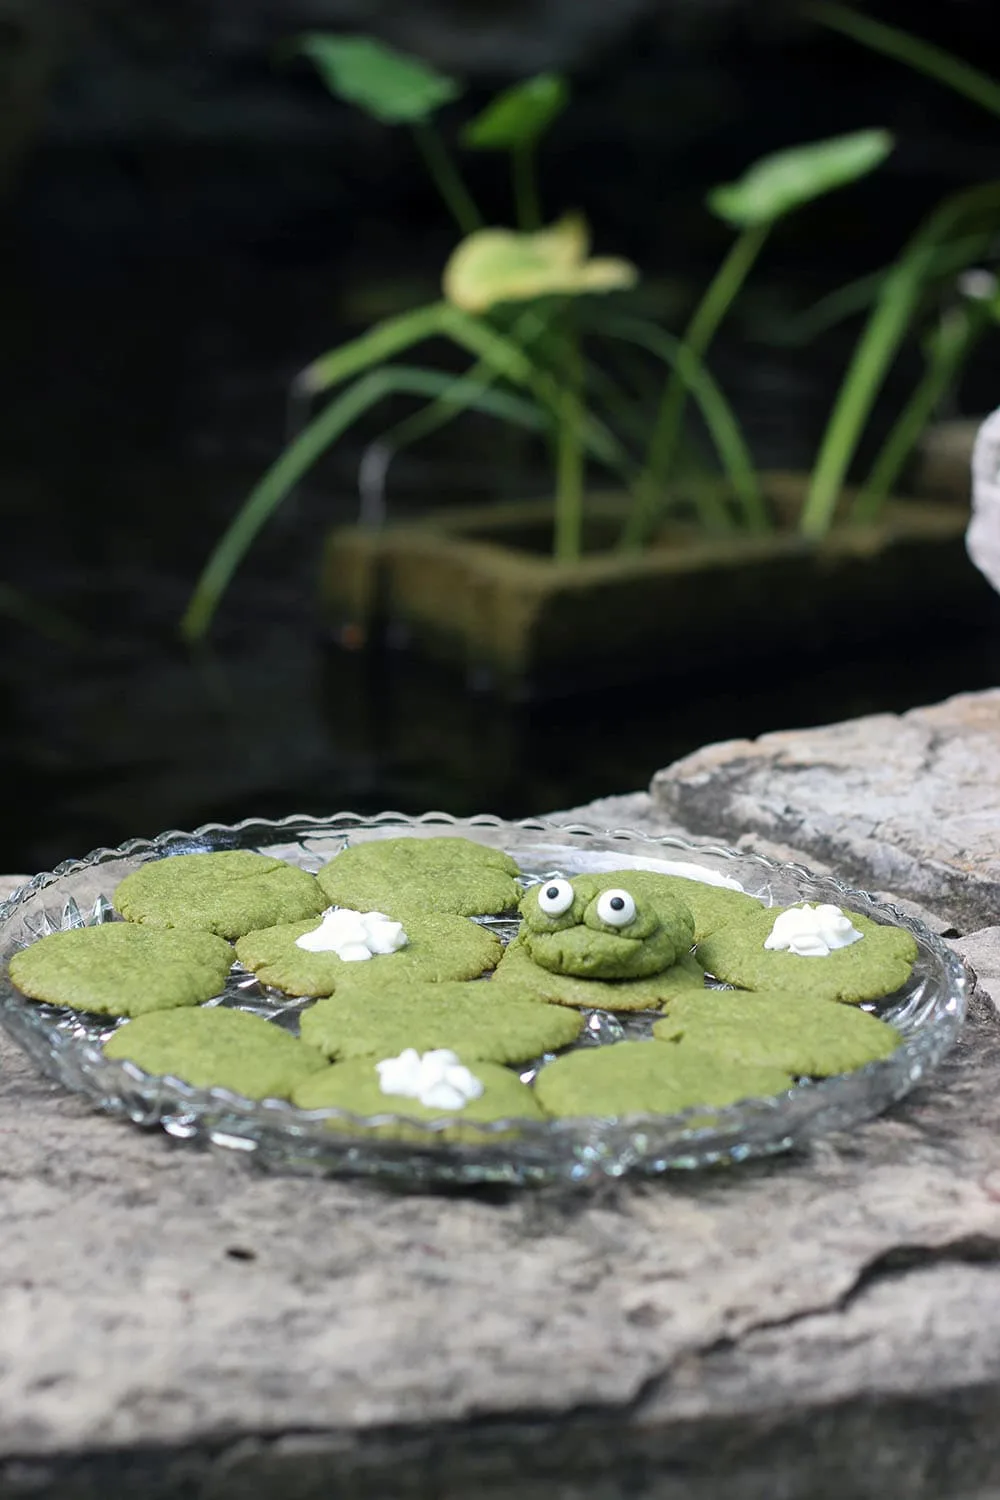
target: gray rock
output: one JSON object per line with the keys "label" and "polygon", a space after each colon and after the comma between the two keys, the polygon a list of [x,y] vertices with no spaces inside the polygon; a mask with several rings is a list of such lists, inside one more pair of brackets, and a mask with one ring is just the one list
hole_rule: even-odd
{"label": "gray rock", "polygon": [[644,1497],[879,1496],[890,1472],[893,1495],[951,1500],[1000,1480],[993,1427],[1000,1382],[1000,1180],[996,1163],[995,1100],[1000,1080],[1000,1030],[992,1008],[977,1001],[965,1038],[939,1075],[886,1117],[794,1156],[728,1170],[580,1190],[404,1195],[361,1182],[273,1177],[100,1115],[47,1081],[10,1044],[0,1043],[0,1125],[4,1212],[0,1232],[0,1494],[79,1500],[107,1496],[301,1499],[329,1494],[604,1500]]}
{"label": "gray rock", "polygon": [[951,945],[975,972],[981,993],[989,997],[1000,1012],[1000,926],[992,926],[955,941]]}
{"label": "gray rock", "polygon": [[833,867],[844,877],[867,888],[891,892],[929,908],[964,933],[989,925],[1000,909],[1000,689],[958,697],[901,715],[877,715],[818,729],[784,732],[709,746],[656,774],[650,791],[665,821],[685,825],[696,836],[757,843],[762,839],[796,850],[810,863]]}

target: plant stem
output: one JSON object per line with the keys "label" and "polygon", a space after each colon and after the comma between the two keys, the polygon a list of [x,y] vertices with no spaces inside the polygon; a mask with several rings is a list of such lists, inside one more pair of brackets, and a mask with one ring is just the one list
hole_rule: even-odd
{"label": "plant stem", "polygon": [[804,6],[805,14],[821,24],[826,25],[935,79],[992,113],[1000,116],[1000,83],[954,55],[903,30],[859,14],[847,7],[836,3],[815,3]]}
{"label": "plant stem", "polygon": [[565,341],[565,368],[556,427],[556,465],[554,555],[558,561],[571,561],[580,558],[582,547],[585,468],[583,448],[580,439],[580,407],[583,376],[578,334],[573,317],[573,310],[569,308]]}
{"label": "plant stem", "polygon": [[852,519],[859,522],[870,522],[876,520],[884,502],[893,489],[908,458],[986,324],[987,316],[981,309],[963,309],[952,313],[935,338],[923,377],[891,429],[852,508]]}
{"label": "plant stem", "polygon": [[433,125],[425,121],[412,126],[415,139],[429,173],[441,196],[463,234],[467,235],[482,227],[482,218],[458,171],[441,135]]}
{"label": "plant stem", "polygon": [[[769,233],[770,223],[745,228],[736,239],[693,314],[682,341],[685,359],[701,364],[722,319],[740,290]],[[667,381],[652,435],[641,485],[646,500],[634,509],[623,539],[627,546],[640,545],[655,520],[660,492],[669,475],[677,447],[689,387],[676,363]]]}
{"label": "plant stem", "polygon": [[511,152],[512,181],[516,220],[519,230],[526,232],[537,231],[541,226],[542,219],[538,186],[534,143],[530,142],[513,148]]}

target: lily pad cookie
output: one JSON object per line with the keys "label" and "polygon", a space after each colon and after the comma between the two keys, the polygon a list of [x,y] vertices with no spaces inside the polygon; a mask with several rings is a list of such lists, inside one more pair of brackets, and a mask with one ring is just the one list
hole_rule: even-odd
{"label": "lily pad cookie", "polygon": [[551,972],[584,979],[631,980],[666,971],[692,947],[694,922],[686,906],[659,890],[655,900],[648,897],[648,887],[632,879],[632,872],[617,872],[613,886],[605,876],[581,876],[571,880],[553,878],[530,889],[521,901],[522,926],[519,940],[532,961]]}
{"label": "lily pad cookie", "polygon": [[551,972],[534,963],[518,937],[507,947],[491,982],[493,986],[549,1003],[582,1009],[597,1008],[620,1012],[659,1010],[676,997],[693,991],[698,996],[704,993],[704,971],[692,955],[686,954],[673,965],[659,974],[640,979],[611,981],[579,978]]}
{"label": "lily pad cookie", "polygon": [[261,982],[291,995],[327,997],[335,992],[366,993],[392,979],[434,982],[473,979],[494,968],[503,950],[496,934],[464,917],[441,915],[411,915],[404,924],[408,943],[397,951],[360,962],[344,960],[334,952],[312,952],[296,946],[297,939],[316,928],[316,920],[265,928],[242,937],[236,944],[236,954],[242,964],[256,973]]}
{"label": "lily pad cookie", "polygon": [[891,1055],[903,1040],[896,1030],[871,1014],[826,1000],[780,992],[705,991],[700,996],[681,995],[670,1002],[667,1016],[653,1024],[653,1037],[699,1048],[725,1060],[776,1067],[800,1076],[824,1077],[847,1072]]}
{"label": "lily pad cookie", "polygon": [[[699,943],[718,928],[760,911],[761,903],[757,898],[742,892],[681,876],[657,875],[650,872],[648,880],[662,883],[663,889],[687,906],[694,920],[694,942]],[[650,886],[650,896],[654,900],[656,887]],[[645,872],[636,872],[637,877]]]}
{"label": "lily pad cookie", "polygon": [[197,1005],[221,992],[231,968],[232,949],[220,939],[207,933],[151,931],[119,921],[51,934],[12,956],[9,969],[14,985],[31,999],[99,1014],[137,1016],[147,1012]]}
{"label": "lily pad cookie", "polygon": [[700,1052],[649,1041],[633,1041],[575,1051],[552,1061],[540,1071],[535,1083],[536,1096],[548,1115],[613,1117],[643,1114],[673,1114],[696,1105],[721,1106],[752,1097],[768,1097],[784,1092],[794,1084],[792,1078],[782,1069],[725,1061]]}
{"label": "lily pad cookie", "polygon": [[[455,1111],[425,1106],[413,1097],[383,1093],[374,1057],[335,1064],[298,1085],[293,1094],[293,1102],[302,1109],[339,1108],[364,1118],[381,1115],[397,1115],[420,1121],[455,1121],[432,1133],[401,1124],[365,1128],[366,1133],[433,1146],[437,1140],[482,1142],[482,1132],[462,1128],[460,1121],[483,1123],[503,1119],[539,1120],[543,1116],[532,1090],[505,1068],[464,1055],[464,1059],[484,1091]],[[329,1128],[355,1133],[358,1127],[349,1121],[328,1120]],[[498,1132],[499,1138],[504,1138],[507,1132]]]}
{"label": "lily pad cookie", "polygon": [[419,1053],[448,1047],[462,1057],[504,1063],[522,1062],[571,1044],[582,1030],[582,1018],[572,1012],[527,999],[495,998],[492,983],[395,983],[368,992],[336,994],[305,1011],[301,1020],[301,1037],[333,1059],[372,1056],[384,1058],[414,1047]]}
{"label": "lily pad cookie", "polygon": [[149,1075],[172,1076],[201,1088],[222,1087],[251,1099],[289,1098],[294,1087],[309,1075],[327,1066],[325,1057],[279,1026],[261,1017],[222,1007],[147,1014],[120,1027],[104,1045],[104,1054],[110,1058],[130,1060]]}
{"label": "lily pad cookie", "polygon": [[806,996],[855,1004],[889,995],[907,982],[918,952],[916,942],[907,930],[876,923],[852,911],[848,913],[852,926],[862,934],[862,939],[818,957],[765,948],[782,908],[763,908],[759,911],[721,928],[698,946],[697,956],[706,969],[717,978],[745,990],[790,990]]}
{"label": "lily pad cookie", "polygon": [[114,892],[113,905],[128,921],[158,928],[198,929],[232,939],[253,930],[321,913],[326,902],[314,876],[288,863],[249,851],[234,850],[171,856],[146,863],[123,880]]}
{"label": "lily pad cookie", "polygon": [[459,837],[445,836],[432,838],[405,837],[368,842],[348,847],[318,873],[317,877],[329,903],[364,911],[375,910],[401,920],[411,913],[440,913],[465,916],[496,914],[515,910],[523,892],[515,878],[520,871],[515,861],[505,853]]}

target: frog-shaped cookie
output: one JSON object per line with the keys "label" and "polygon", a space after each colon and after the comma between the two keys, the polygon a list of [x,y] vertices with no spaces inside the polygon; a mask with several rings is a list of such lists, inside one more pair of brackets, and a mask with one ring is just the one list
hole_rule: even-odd
{"label": "frog-shaped cookie", "polygon": [[653,903],[639,887],[631,891],[628,872],[621,872],[611,885],[608,875],[549,879],[528,890],[519,907],[523,920],[519,941],[534,963],[553,973],[602,980],[639,979],[670,969],[692,946],[694,931],[693,916],[681,900],[663,893]]}

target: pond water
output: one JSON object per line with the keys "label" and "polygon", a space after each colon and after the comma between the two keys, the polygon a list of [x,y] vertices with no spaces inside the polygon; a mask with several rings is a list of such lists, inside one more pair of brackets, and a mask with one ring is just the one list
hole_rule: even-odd
{"label": "pond water", "polygon": [[[182,277],[170,258],[131,268],[126,257],[79,267],[41,263],[23,251],[7,256],[0,293],[6,337],[0,380],[6,418],[0,473],[3,536],[0,581],[72,622],[68,638],[9,615],[0,619],[0,769],[3,773],[0,870],[35,870],[102,844],[214,819],[388,808],[527,815],[643,786],[658,767],[707,741],[908,706],[997,682],[1000,600],[996,631],[965,640],[941,639],[930,620],[923,640],[886,641],[875,651],[784,670],[778,664],[560,703],[507,707],[472,691],[462,680],[395,652],[373,659],[336,652],[314,612],[316,562],[325,528],[356,513],[357,441],[326,461],[270,526],[226,602],[209,648],[192,654],[179,647],[175,626],[206,551],[281,441],[286,381],[331,333],[323,308],[330,270],[274,261],[187,266]],[[829,390],[830,370],[758,349],[752,355],[722,348],[721,367],[765,465],[793,465],[809,454]],[[478,427],[462,441],[401,458],[392,475],[392,504],[400,510],[452,498],[516,492],[525,477],[496,435]]]}

